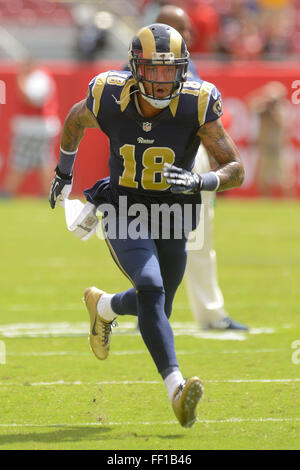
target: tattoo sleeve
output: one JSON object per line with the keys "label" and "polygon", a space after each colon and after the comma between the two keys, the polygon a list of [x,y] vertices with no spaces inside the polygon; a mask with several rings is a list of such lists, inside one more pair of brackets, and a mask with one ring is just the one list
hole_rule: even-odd
{"label": "tattoo sleeve", "polygon": [[76,151],[83,136],[86,128],[99,128],[98,124],[94,116],[89,110],[86,105],[86,100],[82,100],[74,105],[69,112],[65,120],[61,136],[61,147],[66,151],[72,152]]}
{"label": "tattoo sleeve", "polygon": [[244,179],[244,169],[238,150],[233,141],[224,128],[220,119],[215,121],[207,123],[200,127],[198,134],[201,139],[203,144],[209,155],[216,162],[216,166],[212,170],[217,174],[220,179],[220,185],[217,191],[221,191],[240,186]]}

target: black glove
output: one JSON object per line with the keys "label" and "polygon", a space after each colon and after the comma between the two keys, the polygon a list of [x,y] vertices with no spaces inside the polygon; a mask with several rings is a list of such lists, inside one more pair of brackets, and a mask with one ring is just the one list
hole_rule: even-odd
{"label": "black glove", "polygon": [[200,192],[202,184],[202,179],[200,175],[184,169],[165,163],[163,170],[163,175],[167,183],[171,185],[171,192],[175,193],[190,194],[194,194]]}
{"label": "black glove", "polygon": [[54,209],[56,204],[57,199],[60,195],[62,199],[67,198],[71,192],[72,186],[73,175],[68,175],[61,173],[57,166],[55,169],[55,176],[52,181],[50,190],[49,201],[51,208]]}

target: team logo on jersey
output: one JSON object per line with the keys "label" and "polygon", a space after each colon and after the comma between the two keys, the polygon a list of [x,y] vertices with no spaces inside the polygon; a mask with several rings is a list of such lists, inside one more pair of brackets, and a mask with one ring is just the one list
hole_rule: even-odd
{"label": "team logo on jersey", "polygon": [[147,132],[151,131],[152,127],[152,123],[148,122],[143,122],[143,131]]}
{"label": "team logo on jersey", "polygon": [[138,137],[137,140],[138,143],[141,144],[152,144],[154,143],[154,139],[145,139],[142,137]]}
{"label": "team logo on jersey", "polygon": [[213,109],[214,113],[218,116],[221,116],[223,111],[222,107],[222,103],[220,99],[218,99],[215,103],[213,107]]}

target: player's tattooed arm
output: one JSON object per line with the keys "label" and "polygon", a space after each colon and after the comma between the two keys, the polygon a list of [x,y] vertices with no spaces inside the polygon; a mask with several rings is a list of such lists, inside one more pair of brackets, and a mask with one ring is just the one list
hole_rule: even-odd
{"label": "player's tattooed arm", "polygon": [[86,107],[86,100],[84,99],[73,106],[69,112],[65,121],[64,124],[61,136],[61,147],[66,151],[71,152],[76,151],[83,136],[86,128],[98,128],[99,126],[96,119],[90,110]]}
{"label": "player's tattooed arm", "polygon": [[220,119],[207,123],[200,127],[198,134],[200,137],[204,146],[209,154],[216,161],[216,167],[212,169],[214,170],[220,179],[220,183],[218,191],[222,191],[228,189],[240,186],[244,179],[244,169],[238,150],[233,141],[224,128]]}

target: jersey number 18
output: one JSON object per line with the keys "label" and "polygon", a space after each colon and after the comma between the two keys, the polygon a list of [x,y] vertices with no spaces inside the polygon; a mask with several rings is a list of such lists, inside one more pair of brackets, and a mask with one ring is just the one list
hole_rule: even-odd
{"label": "jersey number 18", "polygon": [[[175,160],[175,153],[171,148],[165,147],[150,147],[143,152],[142,159],[143,168],[141,176],[141,185],[144,190],[155,190],[162,191],[167,189],[171,186],[162,178],[162,170],[165,163],[173,164]],[[119,177],[119,185],[131,188],[138,188],[138,183],[136,180],[136,168],[135,145],[125,144],[120,149],[120,154],[123,158],[124,164],[124,170],[122,176]]]}

